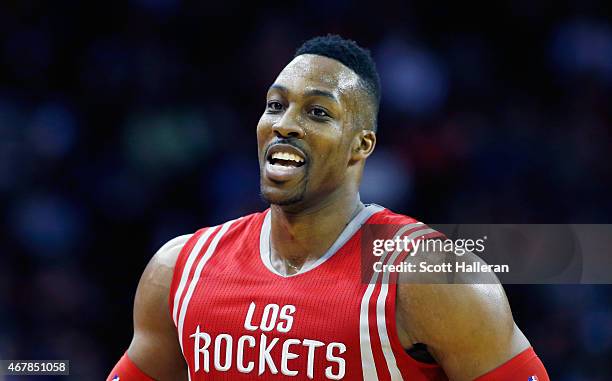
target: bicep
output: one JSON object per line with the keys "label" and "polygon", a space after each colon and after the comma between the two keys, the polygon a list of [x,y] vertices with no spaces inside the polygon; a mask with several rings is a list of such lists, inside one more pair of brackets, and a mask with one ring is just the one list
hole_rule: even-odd
{"label": "bicep", "polygon": [[460,333],[440,342],[447,347],[438,349],[434,356],[440,357],[440,362],[451,379],[462,380],[471,380],[495,368],[511,359],[529,346],[528,341],[514,322],[506,296],[501,285],[496,284],[465,285],[467,289],[464,297],[465,305],[459,307],[455,318],[450,320]]}
{"label": "bicep", "polygon": [[[514,357],[529,346],[529,342],[515,324],[503,289],[500,284],[439,284],[437,285],[412,285],[408,292],[414,296],[411,301],[404,300],[405,311],[410,311],[410,304],[419,303],[422,309],[415,305],[411,309],[417,313],[409,314],[408,321],[412,323],[416,339],[426,344],[431,353],[443,368],[451,380],[460,381],[471,380],[497,367]],[[423,286],[426,290],[417,290]]]}
{"label": "bicep", "polygon": [[187,378],[187,369],[180,348],[176,331],[168,307],[168,298],[175,262],[182,247],[189,237],[181,236],[171,241],[159,250],[149,263],[144,271],[139,283],[134,303],[134,335],[128,351],[128,356],[143,372],[158,380],[174,380]]}

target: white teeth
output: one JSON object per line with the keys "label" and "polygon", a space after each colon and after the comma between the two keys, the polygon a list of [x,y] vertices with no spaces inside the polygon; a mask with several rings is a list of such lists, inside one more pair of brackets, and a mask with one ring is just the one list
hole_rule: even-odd
{"label": "white teeth", "polygon": [[271,157],[272,159],[287,160],[294,161],[298,163],[301,163],[305,161],[300,157],[292,153],[284,152],[274,152]]}

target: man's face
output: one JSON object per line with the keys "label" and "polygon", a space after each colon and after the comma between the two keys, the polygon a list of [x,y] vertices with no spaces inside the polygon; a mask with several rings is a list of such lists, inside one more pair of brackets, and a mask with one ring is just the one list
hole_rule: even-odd
{"label": "man's face", "polygon": [[358,76],[338,61],[322,56],[306,54],[297,57],[285,67],[267,93],[266,108],[258,123],[257,132],[262,196],[271,204],[286,205],[316,202],[340,187],[347,179],[347,168],[350,163],[351,143],[359,131],[355,126],[360,123],[358,107],[364,102]]}

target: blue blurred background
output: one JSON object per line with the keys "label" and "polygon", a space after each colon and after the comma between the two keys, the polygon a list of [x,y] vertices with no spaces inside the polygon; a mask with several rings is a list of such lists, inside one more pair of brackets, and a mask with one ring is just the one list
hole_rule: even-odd
{"label": "blue blurred background", "polygon": [[[4,1],[0,6],[0,223],[0,359],[71,359],[73,380],[103,379],[131,341],[131,302],[142,270],[157,248],[169,238],[267,207],[259,199],[255,128],[264,106],[266,90],[303,40],[330,32],[349,37],[372,50],[382,79],[383,92],[378,147],[368,163],[361,193],[364,201],[377,203],[429,223],[612,223],[612,24],[605,1],[534,2],[525,0],[482,4],[459,2],[417,2],[313,1],[306,5],[272,3],[244,4],[237,1],[133,0],[124,2],[30,1]],[[555,381],[609,381],[612,376],[612,289],[609,285],[525,286],[506,287],[516,321],[526,333]]]}

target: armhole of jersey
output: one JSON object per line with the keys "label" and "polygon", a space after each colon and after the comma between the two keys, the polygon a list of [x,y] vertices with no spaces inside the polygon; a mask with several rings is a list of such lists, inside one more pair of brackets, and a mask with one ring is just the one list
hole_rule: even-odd
{"label": "armhole of jersey", "polygon": [[201,236],[209,228],[202,228],[194,233],[187,241],[181,249],[179,253],[174,267],[172,279],[169,292],[168,300],[169,312],[171,317],[174,321],[173,313],[175,301],[175,296],[188,256]]}
{"label": "armhole of jersey", "polygon": [[[436,363],[426,363],[418,360],[409,355],[401,344],[398,333],[396,317],[396,304],[398,277],[398,273],[392,273],[385,305],[385,314],[391,318],[386,319],[386,323],[390,344],[393,351],[396,355],[396,360],[401,369],[403,364],[409,363],[413,366],[423,369],[429,369],[440,368],[440,365]],[[445,234],[435,231],[416,238],[415,241],[437,238],[445,238]],[[409,253],[396,258],[395,264],[401,263]]]}

